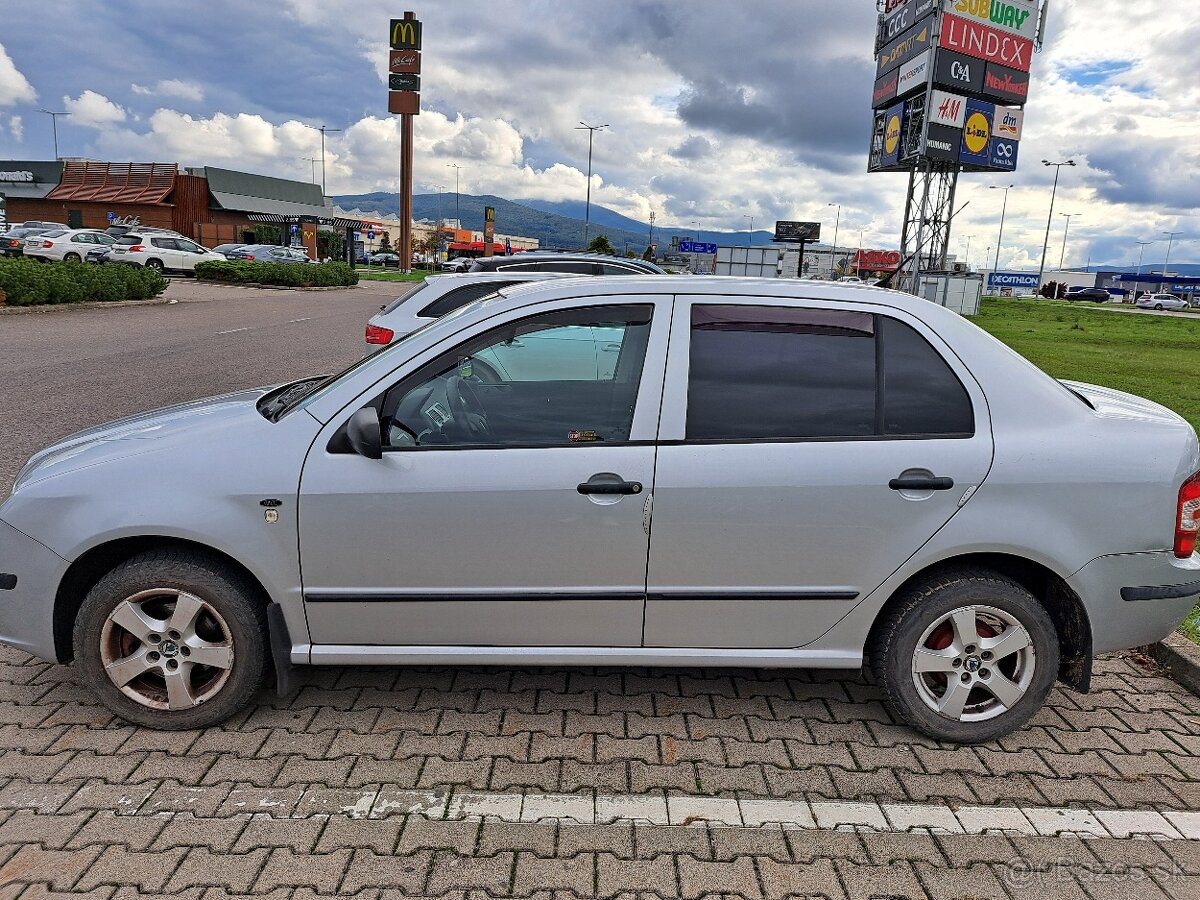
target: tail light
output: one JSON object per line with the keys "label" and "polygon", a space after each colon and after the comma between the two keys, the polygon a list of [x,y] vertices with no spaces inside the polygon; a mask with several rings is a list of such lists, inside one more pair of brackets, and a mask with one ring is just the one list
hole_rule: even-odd
{"label": "tail light", "polygon": [[246,254],[245,259],[249,261],[254,261],[256,257],[252,254]]}
{"label": "tail light", "polygon": [[1181,486],[1179,493],[1177,519],[1174,548],[1175,556],[1182,559],[1189,558],[1195,551],[1200,530],[1200,473],[1196,473]]}
{"label": "tail light", "polygon": [[54,246],[54,242],[50,240],[42,240],[39,245],[43,248],[51,248]]}
{"label": "tail light", "polygon": [[394,330],[377,325],[369,324],[366,326],[365,339],[368,344],[386,345],[392,342],[395,335]]}
{"label": "tail light", "polygon": [[147,249],[145,245],[138,244],[138,245],[129,246],[126,250],[126,252],[143,252]]}

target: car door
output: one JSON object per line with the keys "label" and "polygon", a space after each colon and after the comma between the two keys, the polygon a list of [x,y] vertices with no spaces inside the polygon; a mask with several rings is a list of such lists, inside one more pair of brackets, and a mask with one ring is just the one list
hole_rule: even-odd
{"label": "car door", "polygon": [[[669,299],[611,298],[519,316],[501,325],[477,326],[450,350],[419,358],[332,421],[306,460],[301,483],[299,521],[305,603],[312,640],[318,644],[508,646],[640,646],[649,537],[646,500],[651,488],[670,306]],[[338,434],[356,409],[370,401],[381,417],[385,449],[379,461],[350,453]],[[608,344],[619,344],[616,363],[609,364]]]}
{"label": "car door", "polygon": [[149,242],[152,249],[146,254],[147,260],[152,256],[161,260],[165,269],[174,272],[184,271],[183,254],[180,250],[175,239],[167,237],[152,236]]}
{"label": "car door", "polygon": [[182,272],[194,273],[195,264],[205,259],[206,253],[204,248],[192,241],[184,239],[175,239],[174,244],[179,253],[179,264]]}
{"label": "car door", "polygon": [[790,648],[811,643],[879,585],[950,519],[988,472],[992,457],[990,426],[979,386],[934,334],[913,317],[849,303],[785,306],[789,301],[679,298],[676,304],[653,500],[653,524],[648,576],[645,645],[655,647]]}

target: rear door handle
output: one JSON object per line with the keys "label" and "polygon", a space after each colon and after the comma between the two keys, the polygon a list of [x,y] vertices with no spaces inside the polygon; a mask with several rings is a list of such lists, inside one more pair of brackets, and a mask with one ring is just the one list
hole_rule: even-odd
{"label": "rear door handle", "polygon": [[890,480],[888,485],[891,490],[900,491],[942,491],[954,489],[954,480],[948,477],[926,476],[904,476]]}
{"label": "rear door handle", "polygon": [[577,490],[582,495],[633,495],[640,494],[643,489],[642,483],[634,481],[588,481],[578,485]]}

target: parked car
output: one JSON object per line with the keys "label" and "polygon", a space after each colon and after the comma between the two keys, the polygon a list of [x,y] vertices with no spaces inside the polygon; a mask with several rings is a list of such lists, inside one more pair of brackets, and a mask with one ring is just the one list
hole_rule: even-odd
{"label": "parked car", "polygon": [[197,263],[208,261],[226,261],[226,256],[207,249],[182,235],[165,231],[142,229],[129,232],[118,238],[112,246],[109,262],[131,265],[153,269],[161,273],[192,274]]}
{"label": "parked car", "polygon": [[293,248],[275,245],[263,245],[244,245],[238,248],[225,252],[226,257],[231,260],[241,260],[278,263],[294,263],[307,264],[312,262],[305,252]]}
{"label": "parked car", "polygon": [[23,255],[25,240],[32,236],[43,234],[47,232],[60,230],[63,226],[31,226],[21,225],[9,229],[6,233],[0,235],[0,255],[7,257],[19,257]]}
{"label": "parked car", "polygon": [[367,265],[375,266],[400,268],[400,258],[398,254],[387,251],[370,254],[367,258]]}
{"label": "parked car", "polygon": [[94,229],[67,229],[47,231],[37,235],[31,235],[25,238],[24,251],[25,256],[44,261],[69,262],[82,262],[88,251],[100,247],[110,247],[116,240],[102,231]]}
{"label": "parked car", "polygon": [[366,327],[365,338],[368,349],[372,351],[401,338],[434,320],[474,301],[516,284],[570,277],[561,273],[533,272],[529,273],[498,273],[442,274],[428,276],[421,284],[390,303],[381,307],[379,312],[370,319]]}
{"label": "parked car", "polygon": [[91,264],[105,264],[109,262],[112,249],[112,244],[105,246],[98,246],[90,250],[85,254],[84,261]]}
{"label": "parked car", "polygon": [[232,251],[240,249],[249,245],[238,243],[225,243],[217,246],[213,248],[213,251],[227,256]]}
{"label": "parked car", "polygon": [[866,660],[893,716],[940,741],[993,741],[1035,715],[1057,678],[1086,691],[1092,655],[1152,643],[1173,631],[1200,593],[1200,443],[1191,425],[1164,407],[1121,391],[1053,379],[954,312],[910,295],[863,286],[784,280],[651,277],[544,280],[470,303],[334,375],[201,400],[95,427],[43,449],[25,465],[0,510],[0,641],[48,661],[71,661],[107,708],[130,721],[166,730],[210,727],[250,702],[272,662],[285,691],[295,664],[667,665],[859,668]]}
{"label": "parked car", "polygon": [[1105,303],[1112,301],[1114,297],[1109,291],[1103,288],[1095,287],[1083,287],[1069,291],[1068,292],[1065,299],[1072,302],[1079,301],[1083,301]]}
{"label": "parked car", "polygon": [[464,273],[468,272],[476,259],[469,257],[456,257],[441,263],[441,268],[443,272],[460,273]]}
{"label": "parked car", "polygon": [[530,251],[510,256],[497,256],[473,259],[468,272],[517,272],[546,271],[580,275],[625,275],[666,274],[660,267],[644,260],[590,253],[551,251]]}
{"label": "parked car", "polygon": [[1166,310],[1177,310],[1188,309],[1191,304],[1170,293],[1146,293],[1137,299],[1136,306],[1143,309]]}

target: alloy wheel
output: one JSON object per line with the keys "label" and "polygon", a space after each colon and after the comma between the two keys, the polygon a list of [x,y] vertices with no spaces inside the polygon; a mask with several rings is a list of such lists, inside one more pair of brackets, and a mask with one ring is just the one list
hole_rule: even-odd
{"label": "alloy wheel", "polygon": [[1037,661],[1032,639],[1024,626],[1009,613],[991,606],[962,606],[935,621],[921,635],[911,663],[911,674],[922,702],[941,716],[964,722],[983,721],[997,717],[1012,709],[1025,695],[1033,679]]}
{"label": "alloy wheel", "polygon": [[211,605],[193,594],[177,589],[163,588],[142,591],[119,602],[106,619],[100,635],[100,656],[106,675],[121,692],[143,706],[160,710],[190,709],[218,695],[228,679],[235,663],[232,633],[224,619]]}

